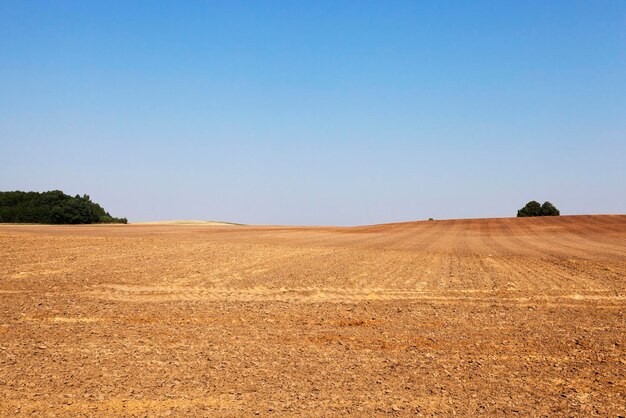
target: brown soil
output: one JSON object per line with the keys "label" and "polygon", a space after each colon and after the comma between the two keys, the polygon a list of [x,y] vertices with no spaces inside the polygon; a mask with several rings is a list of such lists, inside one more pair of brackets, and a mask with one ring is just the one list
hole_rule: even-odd
{"label": "brown soil", "polygon": [[572,217],[433,221],[350,228],[332,228],[165,225],[54,226],[0,225],[0,415],[140,416],[189,415],[316,415],[439,414],[444,415],[617,416],[626,414],[626,216],[578,216]]}

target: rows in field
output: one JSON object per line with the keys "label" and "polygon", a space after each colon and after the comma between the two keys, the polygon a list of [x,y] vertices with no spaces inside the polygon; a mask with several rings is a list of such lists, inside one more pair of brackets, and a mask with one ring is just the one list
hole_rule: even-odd
{"label": "rows in field", "polygon": [[[455,291],[469,289],[484,291],[515,291],[541,295],[556,291],[565,294],[577,294],[583,291],[613,292],[618,297],[626,292],[626,217],[591,217],[582,219],[565,217],[549,219],[506,219],[437,221],[357,228],[238,228],[220,229],[168,227],[118,230],[125,233],[118,236],[93,236],[77,234],[0,234],[0,242],[3,246],[3,278],[12,279],[7,290],[36,286],[115,285],[182,286],[201,288],[253,289],[260,286],[270,289],[352,289],[355,294],[365,293],[365,289],[385,289],[389,291]],[[168,228],[178,228],[178,235],[171,236]]]}

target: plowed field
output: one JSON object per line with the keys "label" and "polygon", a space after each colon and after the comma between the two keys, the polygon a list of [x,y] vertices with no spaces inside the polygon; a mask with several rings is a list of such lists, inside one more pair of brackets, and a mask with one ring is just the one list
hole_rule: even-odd
{"label": "plowed field", "polygon": [[447,415],[616,416],[626,414],[626,216],[566,216],[562,217],[431,221],[349,228],[174,225],[55,226],[0,225],[0,416],[66,416],[312,415],[436,414]]}

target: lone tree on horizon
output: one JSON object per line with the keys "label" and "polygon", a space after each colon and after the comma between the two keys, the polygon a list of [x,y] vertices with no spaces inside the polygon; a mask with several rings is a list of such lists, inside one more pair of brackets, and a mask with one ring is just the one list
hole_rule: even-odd
{"label": "lone tree on horizon", "polygon": [[524,217],[547,216],[559,216],[560,212],[551,202],[547,201],[542,204],[542,205],[538,202],[533,200],[529,202],[521,209],[517,213],[517,217]]}

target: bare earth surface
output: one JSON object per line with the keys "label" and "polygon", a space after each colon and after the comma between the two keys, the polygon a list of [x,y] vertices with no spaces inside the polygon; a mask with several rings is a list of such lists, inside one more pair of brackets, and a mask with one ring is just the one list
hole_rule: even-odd
{"label": "bare earth surface", "polygon": [[626,414],[626,216],[577,216],[573,217],[433,221],[351,228],[322,228],[165,225],[54,226],[0,225],[0,416],[68,416],[295,415],[446,415],[617,416]]}

